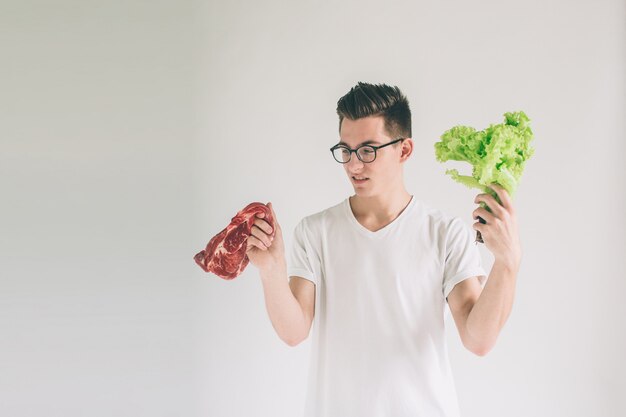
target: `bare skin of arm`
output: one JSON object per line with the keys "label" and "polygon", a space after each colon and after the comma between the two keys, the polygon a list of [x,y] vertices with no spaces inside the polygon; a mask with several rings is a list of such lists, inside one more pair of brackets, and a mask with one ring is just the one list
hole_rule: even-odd
{"label": "bare skin of arm", "polygon": [[[262,215],[257,216],[247,243],[248,247],[246,252],[251,261],[259,270],[263,287],[266,307],[270,319],[275,330],[280,338],[290,346],[296,346],[308,337],[314,316],[315,286],[313,282],[297,276],[287,277],[287,268],[281,227],[278,222],[271,203],[268,203],[274,219],[273,226],[264,220]],[[272,227],[277,228],[272,239]]]}

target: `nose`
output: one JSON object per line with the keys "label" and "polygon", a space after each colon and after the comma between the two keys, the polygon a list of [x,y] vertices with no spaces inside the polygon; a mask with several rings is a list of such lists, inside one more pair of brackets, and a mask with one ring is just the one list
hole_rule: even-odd
{"label": "nose", "polygon": [[353,153],[350,158],[349,162],[348,162],[344,164],[349,170],[349,171],[354,172],[353,165],[355,169],[356,168],[360,169],[365,164],[358,158],[356,153]]}

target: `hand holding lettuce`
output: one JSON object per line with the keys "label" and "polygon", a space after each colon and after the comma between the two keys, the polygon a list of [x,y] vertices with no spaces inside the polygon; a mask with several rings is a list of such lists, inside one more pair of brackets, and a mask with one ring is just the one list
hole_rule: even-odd
{"label": "hand holding lettuce", "polygon": [[[453,179],[471,188],[476,188],[494,197],[498,203],[502,204],[497,194],[489,185],[495,183],[501,186],[513,197],[515,193],[523,171],[525,163],[533,154],[534,150],[529,144],[533,138],[533,134],[529,124],[530,120],[524,112],[508,112],[504,114],[505,123],[492,125],[480,132],[471,127],[461,125],[453,127],[442,134],[440,142],[435,143],[436,159],[440,162],[445,162],[449,160],[465,161],[471,164],[473,168],[471,176],[462,175],[455,169],[446,169],[446,174],[450,175]],[[476,242],[483,242],[480,232],[477,231]],[[489,211],[488,205],[481,201],[481,206]],[[482,218],[480,223],[485,223]]]}

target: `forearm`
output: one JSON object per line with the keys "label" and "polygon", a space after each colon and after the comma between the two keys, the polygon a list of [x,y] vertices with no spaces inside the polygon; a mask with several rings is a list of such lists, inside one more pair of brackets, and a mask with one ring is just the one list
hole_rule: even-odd
{"label": "forearm", "polygon": [[306,328],[306,320],[302,309],[298,301],[293,294],[289,286],[286,264],[284,264],[271,270],[261,270],[260,273],[264,292],[266,308],[274,329],[282,340],[289,345],[293,346],[300,342],[304,337],[304,333]]}
{"label": "forearm", "polygon": [[467,321],[467,330],[475,346],[479,346],[481,351],[485,352],[490,350],[495,345],[497,338],[511,311],[514,299],[517,273],[519,269],[518,265],[512,265],[496,261],[492,267],[488,280],[480,296],[469,313]]}

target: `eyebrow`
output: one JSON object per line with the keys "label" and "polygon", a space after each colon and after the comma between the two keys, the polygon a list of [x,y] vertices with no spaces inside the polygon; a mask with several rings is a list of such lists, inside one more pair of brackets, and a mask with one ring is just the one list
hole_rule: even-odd
{"label": "eyebrow", "polygon": [[[374,140],[367,140],[357,145],[357,147],[368,144],[380,144],[381,142]],[[337,144],[342,145],[349,147],[349,145],[345,142],[341,141]]]}

